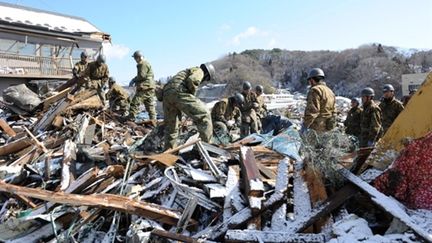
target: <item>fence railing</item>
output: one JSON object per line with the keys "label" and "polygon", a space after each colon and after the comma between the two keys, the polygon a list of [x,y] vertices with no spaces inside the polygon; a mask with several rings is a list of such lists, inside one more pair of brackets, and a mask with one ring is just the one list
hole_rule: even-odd
{"label": "fence railing", "polygon": [[[45,57],[35,56],[29,56],[0,52],[0,75],[12,75],[16,76],[23,75],[27,76],[32,75],[37,76],[57,76],[70,75],[72,72],[72,66],[70,58]],[[72,60],[72,63],[74,63],[79,60]]]}

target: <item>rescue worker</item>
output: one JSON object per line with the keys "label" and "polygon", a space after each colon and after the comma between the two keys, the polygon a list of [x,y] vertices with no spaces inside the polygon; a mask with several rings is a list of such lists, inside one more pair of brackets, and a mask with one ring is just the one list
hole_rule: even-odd
{"label": "rescue worker", "polygon": [[106,99],[104,91],[104,86],[106,85],[109,78],[109,70],[107,65],[105,64],[106,60],[105,55],[101,54],[97,57],[97,60],[88,64],[87,68],[82,72],[80,74],[80,79],[78,83],[78,89],[96,90],[102,101],[103,104]]}
{"label": "rescue worker", "polygon": [[311,87],[307,95],[307,100],[301,132],[302,133],[306,132],[309,129],[319,132],[323,132],[332,130],[336,125],[336,119],[335,96],[332,90],[328,87],[324,81],[325,79],[325,75],[322,69],[318,68],[311,69],[307,78],[308,83]]}
{"label": "rescue worker", "polygon": [[251,84],[247,81],[243,81],[243,90],[241,94],[245,97],[245,102],[240,106],[241,116],[240,136],[242,138],[247,136],[253,133],[258,133],[258,126],[256,110],[260,107],[257,101],[256,95],[251,89]]}
{"label": "rescue worker", "polygon": [[165,149],[174,148],[176,145],[176,141],[178,134],[179,121],[183,112],[190,118],[191,118],[197,127],[201,139],[205,142],[210,142],[212,137],[213,129],[210,113],[205,106],[195,95],[198,88],[201,82],[213,79],[216,71],[211,63],[200,64],[200,67],[194,67],[183,70],[170,79],[163,89],[163,105],[165,129]]}
{"label": "rescue worker", "polygon": [[79,62],[75,63],[74,67],[72,71],[75,78],[79,78],[80,77],[80,73],[84,71],[87,67],[88,66],[88,62],[87,60],[88,56],[86,52],[84,50],[82,53],[81,51],[80,58],[81,60]]}
{"label": "rescue worker", "polygon": [[121,115],[123,116],[127,115],[129,103],[129,97],[128,93],[124,88],[117,84],[114,78],[115,77],[110,77],[109,80],[109,89],[106,95],[108,102],[109,100],[110,109],[115,112],[117,112]]}
{"label": "rescue worker", "polygon": [[257,114],[258,129],[261,133],[262,127],[262,122],[265,118],[267,115],[267,107],[264,101],[264,97],[262,96],[263,92],[263,88],[264,89],[262,85],[258,85],[255,87],[255,91],[257,98],[257,102],[259,106],[256,112]]}
{"label": "rescue worker", "polygon": [[406,106],[411,98],[417,91],[417,89],[413,89],[409,91],[409,95],[403,97],[402,102],[404,107],[406,107]]}
{"label": "rescue worker", "polygon": [[402,111],[404,108],[403,103],[398,100],[394,97],[394,87],[390,84],[386,84],[383,88],[383,98],[379,106],[381,110],[382,114],[382,135],[385,134],[388,129],[397,117]]}
{"label": "rescue worker", "polygon": [[361,116],[361,121],[360,123],[361,131],[359,139],[360,141],[360,147],[371,147],[375,145],[375,143],[379,138],[381,127],[381,110],[378,105],[374,101],[375,92],[371,87],[366,87],[361,92],[361,97],[362,101],[363,109]]}
{"label": "rescue worker", "polygon": [[129,112],[129,119],[133,121],[139,112],[139,108],[141,104],[144,104],[145,108],[148,113],[150,121],[153,126],[156,126],[156,119],[155,94],[155,89],[156,85],[154,80],[154,76],[152,68],[149,62],[145,59],[140,51],[135,51],[132,56],[135,60],[137,64],[137,76],[132,79],[129,85],[131,87],[135,86],[136,90],[135,94],[131,102]]}
{"label": "rescue worker", "polygon": [[239,107],[243,104],[245,100],[242,94],[237,92],[235,95],[228,98],[225,98],[217,102],[212,109],[211,112],[212,123],[214,128],[215,133],[220,134],[228,134],[231,129],[236,125],[230,125],[229,121],[234,119],[236,124],[240,124],[240,112]]}
{"label": "rescue worker", "polygon": [[360,103],[358,99],[354,98],[352,99],[351,100],[351,108],[348,112],[346,120],[344,122],[345,128],[345,133],[357,137],[359,137],[361,131],[360,124],[361,118],[362,108],[360,108]]}

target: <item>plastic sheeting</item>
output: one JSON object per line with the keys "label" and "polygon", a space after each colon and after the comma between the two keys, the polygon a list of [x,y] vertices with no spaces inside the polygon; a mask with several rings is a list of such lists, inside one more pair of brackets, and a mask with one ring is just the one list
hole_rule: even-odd
{"label": "plastic sheeting", "polygon": [[36,107],[42,102],[40,98],[24,84],[13,86],[6,88],[3,92],[3,97],[5,101],[11,103],[15,106],[26,111],[31,111]]}
{"label": "plastic sheeting", "polygon": [[273,130],[265,134],[252,134],[247,138],[251,137],[254,138],[255,142],[261,142],[265,146],[285,156],[287,156],[300,162],[301,158],[299,152],[301,145],[301,138],[298,131],[291,126],[285,130],[281,131],[277,136],[273,136]]}

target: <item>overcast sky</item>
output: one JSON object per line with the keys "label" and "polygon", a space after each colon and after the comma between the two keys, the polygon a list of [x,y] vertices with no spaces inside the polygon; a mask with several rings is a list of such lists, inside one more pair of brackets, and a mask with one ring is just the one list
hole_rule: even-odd
{"label": "overcast sky", "polygon": [[16,4],[83,17],[105,32],[111,34],[113,46],[106,49],[110,72],[119,81],[126,84],[136,75],[136,65],[130,54],[137,49],[141,50],[153,66],[156,78],[172,75],[185,68],[198,65],[203,62],[212,61],[230,52],[255,48],[264,49],[279,48],[291,50],[340,50],[357,47],[363,44],[376,43],[406,48],[431,49],[432,33],[430,29],[432,25],[432,0],[275,0],[154,0],[106,1],[92,0],[34,0],[2,1]]}

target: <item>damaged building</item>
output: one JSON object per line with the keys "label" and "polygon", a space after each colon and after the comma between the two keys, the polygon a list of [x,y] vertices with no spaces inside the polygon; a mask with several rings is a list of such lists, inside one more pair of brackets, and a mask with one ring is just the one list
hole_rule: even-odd
{"label": "damaged building", "polygon": [[83,18],[5,3],[0,3],[0,95],[5,88],[13,85],[26,83],[52,83],[58,81],[62,82],[66,81],[72,77],[72,70],[74,63],[79,60],[80,51],[86,50],[89,54],[90,58],[94,58],[101,49],[103,42],[110,41],[110,35],[103,32]]}

